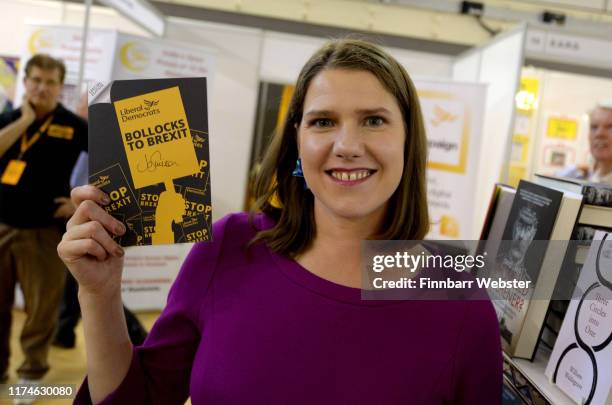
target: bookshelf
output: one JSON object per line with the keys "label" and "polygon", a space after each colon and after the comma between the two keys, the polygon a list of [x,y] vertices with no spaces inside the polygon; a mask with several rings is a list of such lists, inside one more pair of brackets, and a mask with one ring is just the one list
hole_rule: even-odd
{"label": "bookshelf", "polygon": [[[575,403],[556,386],[549,381],[544,374],[545,369],[551,353],[549,349],[539,348],[533,362],[522,359],[512,359],[504,353],[505,384],[512,384],[512,387],[522,392],[528,392],[530,395],[524,395],[523,402],[532,405],[548,404],[557,405],[575,405]],[[506,376],[511,369],[514,374],[511,378]]]}
{"label": "bookshelf", "polygon": [[[520,398],[522,404],[533,405],[549,404],[556,405],[573,405],[577,404],[548,379],[544,373],[552,351],[540,343],[533,361],[509,357],[504,352],[504,384]],[[584,204],[582,208],[579,218],[575,225],[585,225],[599,227],[612,228],[612,207],[604,207]]]}

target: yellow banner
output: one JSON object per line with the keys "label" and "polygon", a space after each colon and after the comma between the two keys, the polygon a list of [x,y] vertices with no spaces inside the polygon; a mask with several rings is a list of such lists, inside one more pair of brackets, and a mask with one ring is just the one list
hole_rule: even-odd
{"label": "yellow banner", "polygon": [[539,80],[536,78],[525,77],[521,77],[520,84],[520,90],[525,91],[534,95],[536,98],[539,90]]}
{"label": "yellow banner", "polygon": [[535,78],[525,77],[521,77],[520,84],[520,89],[516,96],[515,100],[517,109],[521,111],[529,113],[535,109],[537,105],[539,86],[539,80]]}
{"label": "yellow banner", "polygon": [[199,172],[199,165],[178,86],[170,88],[122,100],[116,101],[114,105],[122,136],[123,143],[126,153],[135,188],[140,188],[164,182],[169,185],[173,179],[191,175]]}
{"label": "yellow banner", "polygon": [[578,125],[577,121],[573,119],[555,118],[549,118],[547,128],[547,136],[551,138],[555,138],[569,140],[575,140],[577,137],[577,129]]}

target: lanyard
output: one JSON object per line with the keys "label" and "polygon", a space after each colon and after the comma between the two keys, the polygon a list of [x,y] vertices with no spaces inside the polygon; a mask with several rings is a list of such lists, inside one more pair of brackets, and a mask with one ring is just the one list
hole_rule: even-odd
{"label": "lanyard", "polygon": [[51,123],[55,115],[50,115],[47,119],[30,139],[27,139],[27,133],[24,133],[21,138],[20,153],[18,159],[21,160],[25,152],[34,144],[38,141],[42,133],[46,132],[48,127]]}

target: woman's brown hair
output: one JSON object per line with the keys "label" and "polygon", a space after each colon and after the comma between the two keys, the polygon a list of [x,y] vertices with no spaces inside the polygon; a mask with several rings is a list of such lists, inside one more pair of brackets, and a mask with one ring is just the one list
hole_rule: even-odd
{"label": "woman's brown hair", "polygon": [[[304,180],[292,175],[298,157],[297,130],[302,118],[305,96],[312,79],[324,69],[342,69],[367,71],[375,75],[387,90],[394,95],[402,111],[406,134],[403,174],[397,189],[390,199],[381,229],[371,238],[387,240],[421,240],[429,230],[425,176],[427,152],[425,129],[420,106],[414,85],[404,68],[392,57],[376,45],[357,39],[342,39],[329,42],[314,54],[303,67],[299,75],[282,130],[274,136],[264,156],[254,189],[256,200],[253,211],[261,211],[274,220],[276,224],[270,229],[259,232],[251,243],[264,241],[272,251],[291,257],[297,256],[308,248],[316,235],[314,212],[314,197],[311,191],[304,188]],[[281,208],[271,203],[275,193]]]}

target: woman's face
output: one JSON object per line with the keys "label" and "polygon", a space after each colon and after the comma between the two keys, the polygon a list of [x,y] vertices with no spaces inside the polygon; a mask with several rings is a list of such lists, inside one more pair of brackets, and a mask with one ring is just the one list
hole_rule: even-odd
{"label": "woman's face", "polygon": [[305,179],[315,198],[316,209],[325,209],[333,216],[351,219],[368,218],[382,218],[387,202],[399,185],[403,170],[404,144],[406,140],[403,118],[397,101],[371,72],[340,69],[330,69],[321,71],[311,82],[305,97],[302,120],[298,128],[298,146]]}

